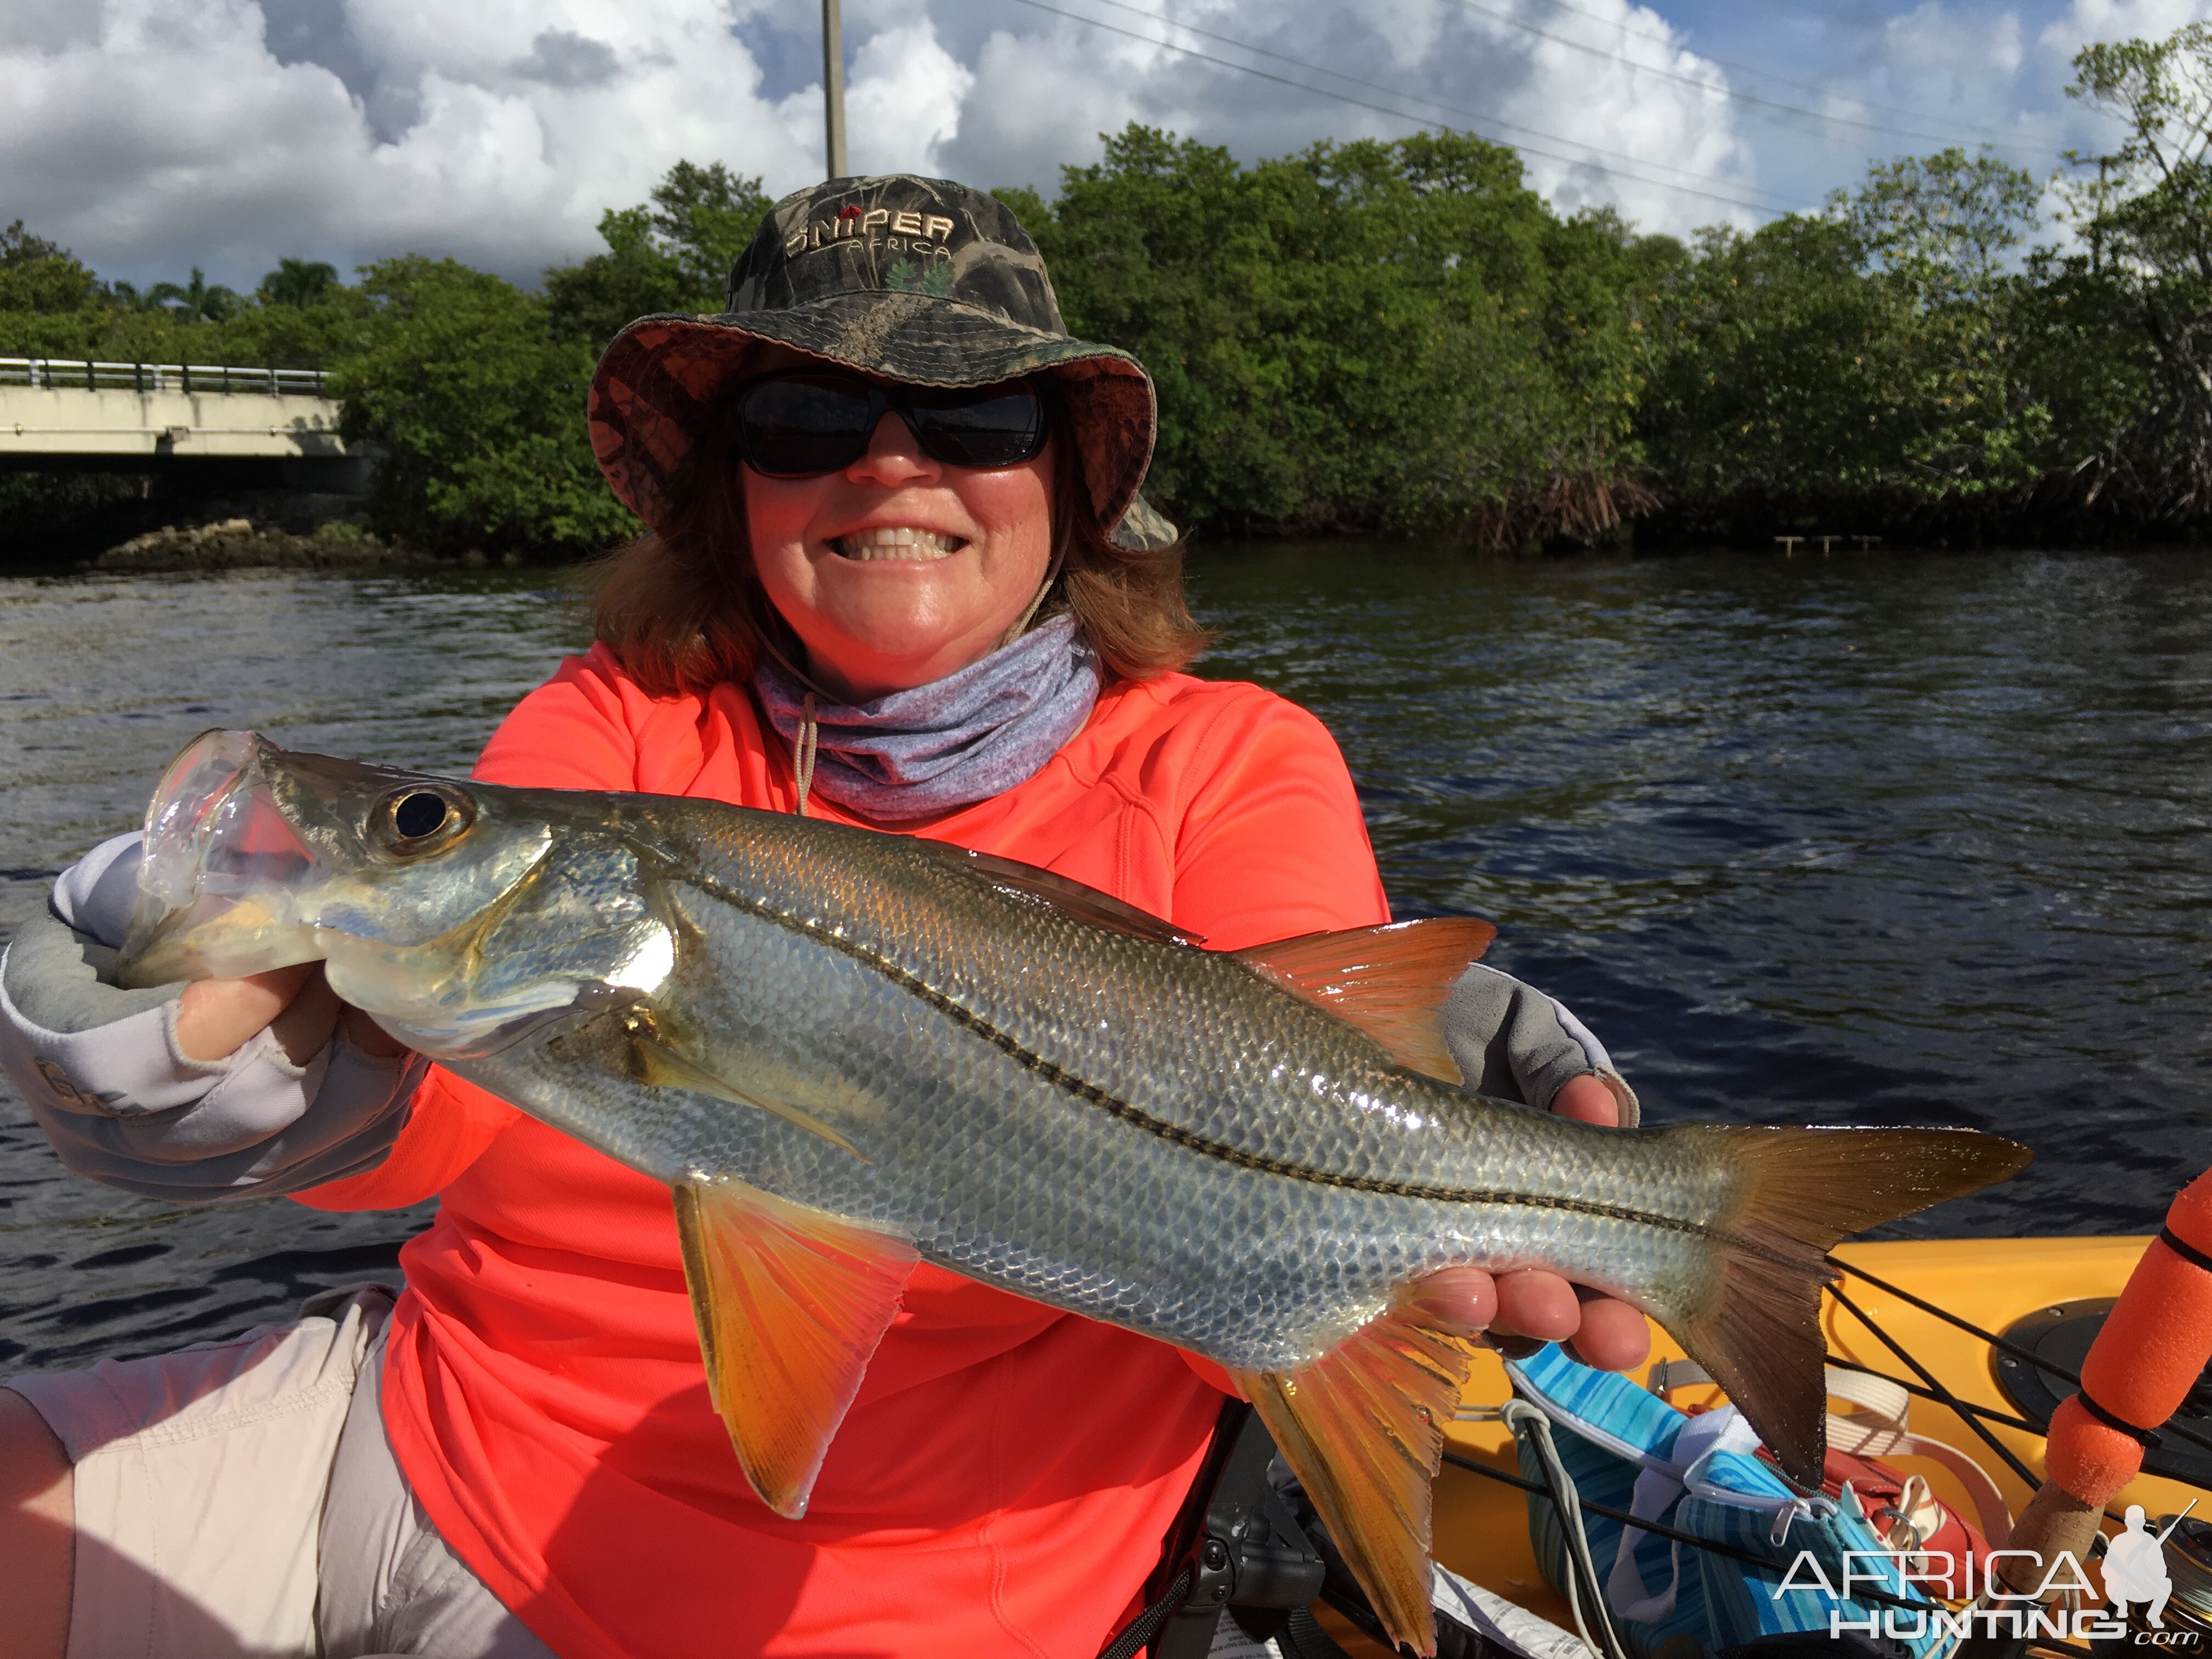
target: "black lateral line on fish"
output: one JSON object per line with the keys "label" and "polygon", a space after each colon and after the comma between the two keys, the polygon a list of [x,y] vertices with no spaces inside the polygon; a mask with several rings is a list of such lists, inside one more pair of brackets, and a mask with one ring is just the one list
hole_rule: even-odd
{"label": "black lateral line on fish", "polygon": [[1116,1118],[1187,1149],[1254,1171],[1340,1189],[1443,1203],[1505,1206],[1551,1210],[1638,1224],[1706,1238],[1796,1269],[1808,1265],[1759,1242],[1701,1224],[1597,1201],[1500,1190],[1443,1188],[1324,1170],[1256,1153],[1202,1135],[1150,1114],[1037,1054],[951,997],[870,947],[789,912],[733,891],[695,872],[684,879],[716,896],[848,956],[885,977],[1067,1092],[1103,1109]]}

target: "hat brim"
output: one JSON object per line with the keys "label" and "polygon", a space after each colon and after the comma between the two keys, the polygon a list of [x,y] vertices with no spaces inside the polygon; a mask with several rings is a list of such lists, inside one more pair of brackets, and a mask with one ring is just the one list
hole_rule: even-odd
{"label": "hat brim", "polygon": [[979,307],[934,296],[878,293],[839,295],[800,306],[720,315],[658,314],[633,322],[606,348],[594,376],[589,403],[590,435],[598,463],[617,495],[648,526],[658,529],[686,483],[697,434],[736,381],[755,344],[771,342],[874,375],[915,384],[957,387],[1048,373],[1060,392],[1081,459],[1083,477],[1100,531],[1130,546],[1157,545],[1173,531],[1150,507],[1129,512],[1151,460],[1157,421],[1153,387],[1141,364],[1117,348],[1029,328]]}

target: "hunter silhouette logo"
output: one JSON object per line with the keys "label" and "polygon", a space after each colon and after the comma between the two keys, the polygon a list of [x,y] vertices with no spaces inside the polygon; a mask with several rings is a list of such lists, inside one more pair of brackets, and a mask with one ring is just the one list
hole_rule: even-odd
{"label": "hunter silhouette logo", "polygon": [[[1778,1601],[1792,1593],[1816,1589],[1830,1599],[1828,1632],[1832,1639],[1851,1634],[1911,1644],[1933,1639],[1953,1644],[1977,1637],[2009,1640],[2130,1640],[2136,1646],[2197,1649],[2202,1638],[2197,1631],[2167,1631],[2160,1617],[2172,1588],[2161,1550],[2181,1516],[2158,1534],[2146,1531],[2141,1506],[2130,1506],[2126,1531],[2109,1542],[2103,1571],[2110,1609],[2088,1600],[2096,1591],[2080,1559],[2069,1550],[2047,1558],[2030,1550],[1993,1550],[1984,1567],[1971,1553],[1955,1558],[1943,1552],[1903,1553],[1892,1550],[1844,1550],[1828,1562],[1843,1569],[1834,1582],[1817,1553],[1801,1550],[1778,1584],[1769,1584],[1770,1599]],[[2041,1582],[2033,1589],[2014,1589],[1996,1573],[1998,1560],[2008,1557],[2032,1560],[2041,1571]],[[1881,1605],[1846,1613],[1861,1584],[1873,1589]],[[2132,1603],[2148,1603],[2148,1629],[2133,1629],[2125,1622]],[[2070,1592],[2082,1599],[2069,1605],[2051,1604],[2057,1592]],[[1900,1595],[1912,1596],[1918,1605],[1899,1604]]]}
{"label": "hunter silhouette logo", "polygon": [[2146,1530],[2143,1506],[2131,1504],[2124,1513],[2125,1531],[2109,1542],[2103,1565],[2104,1579],[2115,1618],[2125,1620],[2134,1602],[2148,1603],[2148,1622],[2154,1630],[2165,1629],[2162,1614],[2173,1586],[2165,1562],[2163,1545],[2183,1518],[2179,1516],[2162,1532],[2154,1535]]}

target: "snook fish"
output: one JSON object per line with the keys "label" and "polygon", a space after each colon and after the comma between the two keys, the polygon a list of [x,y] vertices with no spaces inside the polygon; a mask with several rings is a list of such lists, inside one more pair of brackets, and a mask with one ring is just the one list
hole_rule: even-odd
{"label": "snook fish", "polygon": [[1430,1486],[1470,1358],[1407,1288],[1443,1267],[1547,1267],[1622,1297],[1660,1322],[1726,1389],[1801,1486],[1820,1482],[1825,1420],[1818,1298],[1837,1240],[2017,1171],[2026,1149],[1969,1130],[1695,1126],[1607,1132],[1468,1092],[1436,1028],[1443,994],[1492,937],[1480,921],[1424,921],[1217,953],[1162,921],[1047,872],[937,843],[691,799],[488,787],[285,750],[250,732],[208,732],[173,762],[149,808],[142,904],[125,952],[129,983],[241,974],[319,957],[333,988],[402,1040],[542,1120],[670,1186],[711,1392],[750,1483],[770,1508],[795,1518],[917,1261],[1177,1345],[1227,1367],[1257,1408],[1395,1638],[1430,1652]]}

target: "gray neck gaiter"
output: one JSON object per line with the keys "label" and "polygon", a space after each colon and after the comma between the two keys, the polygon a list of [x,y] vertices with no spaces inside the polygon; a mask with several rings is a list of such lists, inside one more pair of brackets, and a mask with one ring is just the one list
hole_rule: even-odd
{"label": "gray neck gaiter", "polygon": [[[816,704],[817,748],[811,792],[876,822],[896,823],[930,817],[996,796],[1033,776],[1086,721],[1103,684],[1097,658],[1071,617],[1063,614],[945,678],[857,705]],[[762,659],[753,680],[762,706],[775,731],[797,752],[808,688],[773,658]]]}

